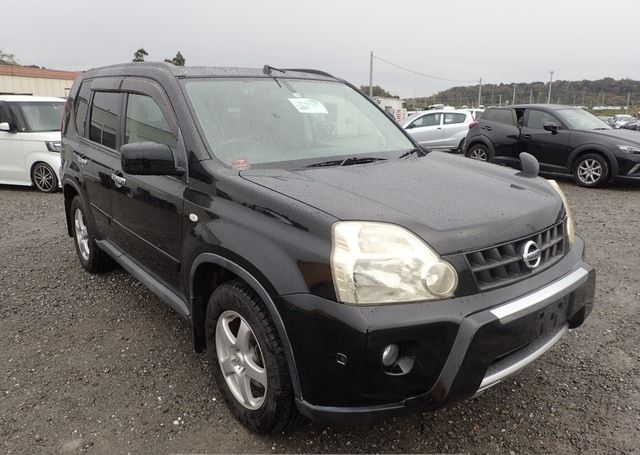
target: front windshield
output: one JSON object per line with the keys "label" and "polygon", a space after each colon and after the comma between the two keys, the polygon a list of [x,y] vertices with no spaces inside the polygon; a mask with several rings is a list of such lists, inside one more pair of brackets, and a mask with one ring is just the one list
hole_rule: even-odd
{"label": "front windshield", "polygon": [[389,153],[397,155],[414,147],[411,142],[392,121],[360,94],[343,83],[336,82],[279,78],[235,78],[231,79],[194,79],[186,81],[185,86],[200,125],[213,152],[220,160],[234,167],[294,167],[322,161],[335,157],[355,157]]}
{"label": "front windshield", "polygon": [[59,131],[65,104],[64,101],[57,102],[27,102],[19,104],[26,126],[26,130],[30,132],[40,132]]}
{"label": "front windshield", "polygon": [[611,129],[611,127],[599,118],[588,112],[581,109],[562,109],[557,111],[557,112],[565,123],[572,129],[590,130],[603,129]]}

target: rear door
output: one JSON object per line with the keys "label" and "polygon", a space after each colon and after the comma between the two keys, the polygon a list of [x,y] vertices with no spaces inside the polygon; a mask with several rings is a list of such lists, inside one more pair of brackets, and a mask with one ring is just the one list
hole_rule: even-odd
{"label": "rear door", "polygon": [[493,161],[495,162],[517,167],[519,166],[519,137],[520,131],[515,110],[508,108],[486,109],[479,121],[479,126],[481,134],[489,139],[494,149],[494,154]]}
{"label": "rear door", "polygon": [[[549,112],[538,109],[527,109],[525,116],[520,138],[521,146],[522,151],[528,152],[538,159],[541,171],[567,173],[566,165],[568,160],[570,132],[555,115]],[[549,122],[555,123],[558,127],[557,134],[543,129],[544,124]]]}
{"label": "rear door", "polygon": [[0,103],[0,123],[7,122],[14,127],[18,131],[12,132],[0,131],[0,181],[7,183],[20,183],[24,184],[30,181],[29,171],[26,168],[23,147],[23,141],[27,140],[25,137],[28,133],[23,132],[26,127],[21,123],[22,119],[17,117],[10,103]]}
{"label": "rear door", "polygon": [[470,122],[471,114],[469,113],[450,112],[443,114],[442,137],[440,141],[437,145],[448,148],[457,149],[460,144],[461,140],[465,138],[468,131],[468,126]]}
{"label": "rear door", "polygon": [[442,113],[426,113],[413,120],[406,128],[409,133],[422,145],[435,146],[442,140],[443,133],[442,128]]}
{"label": "rear door", "polygon": [[[98,239],[109,237],[112,232],[111,224],[112,208],[112,184],[111,175],[119,164],[119,155],[118,151],[120,140],[118,128],[121,118],[122,102],[123,94],[117,91],[122,80],[117,78],[97,79],[90,83],[89,90],[82,86],[76,102],[83,103],[86,98],[82,96],[89,96],[91,101],[86,122],[81,132],[84,137],[80,139],[74,150],[74,157],[81,171],[90,210],[94,220]],[[76,111],[80,114],[83,108],[77,106]],[[77,119],[81,124],[76,126],[82,128],[82,119]]]}
{"label": "rear door", "polygon": [[[115,174],[119,178],[113,183],[113,201],[114,241],[126,254],[176,293],[184,295],[181,279],[182,227],[183,199],[187,181],[187,176],[152,176],[124,174],[119,162]],[[124,132],[122,144],[153,142],[167,145],[173,151],[175,163],[186,169],[186,152],[179,133],[177,120],[170,103],[161,87],[152,81],[131,78],[124,81],[122,89],[125,93],[122,128]]]}

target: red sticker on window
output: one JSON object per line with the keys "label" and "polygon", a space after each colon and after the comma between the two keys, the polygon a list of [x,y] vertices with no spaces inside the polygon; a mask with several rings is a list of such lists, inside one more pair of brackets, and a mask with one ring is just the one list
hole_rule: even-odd
{"label": "red sticker on window", "polygon": [[251,167],[250,166],[248,159],[244,158],[240,159],[237,159],[232,161],[232,167],[233,169],[242,170],[247,170]]}

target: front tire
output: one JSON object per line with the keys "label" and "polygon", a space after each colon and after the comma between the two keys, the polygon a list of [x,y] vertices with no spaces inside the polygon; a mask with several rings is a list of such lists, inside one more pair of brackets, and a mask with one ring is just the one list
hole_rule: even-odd
{"label": "front tire", "polygon": [[71,218],[74,242],[77,254],[81,264],[86,271],[90,273],[101,273],[110,270],[114,267],[114,262],[105,252],[98,247],[95,241],[94,235],[87,221],[87,215],[80,196],[75,196],[72,201],[71,206]]}
{"label": "front tire", "polygon": [[206,323],[207,357],[216,384],[233,415],[246,427],[251,431],[263,434],[279,432],[293,421],[296,414],[292,384],[282,343],[266,309],[260,300],[248,286],[239,281],[230,281],[219,286],[212,294],[207,308]]}
{"label": "front tire", "polygon": [[38,162],[32,167],[31,174],[31,181],[37,190],[46,193],[52,193],[58,190],[58,179],[53,169],[47,164],[42,162]]}
{"label": "front tire", "polygon": [[574,180],[579,186],[588,187],[598,187],[603,185],[608,180],[609,174],[609,165],[607,160],[599,154],[588,154],[580,156],[575,162],[573,169],[573,176]]}

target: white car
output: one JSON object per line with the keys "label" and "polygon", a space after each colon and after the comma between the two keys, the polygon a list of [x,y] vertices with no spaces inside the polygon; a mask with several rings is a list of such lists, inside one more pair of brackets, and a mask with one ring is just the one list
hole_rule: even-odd
{"label": "white car", "polygon": [[60,128],[65,104],[65,100],[59,98],[12,95],[0,95],[0,184],[32,186],[43,192],[55,192],[60,187],[61,147],[61,137]]}
{"label": "white car", "polygon": [[474,117],[470,110],[430,110],[421,112],[408,119],[403,125],[409,134],[414,137],[419,144],[430,149],[440,149],[462,151],[464,148],[464,142],[469,129],[469,125],[474,121]]}

